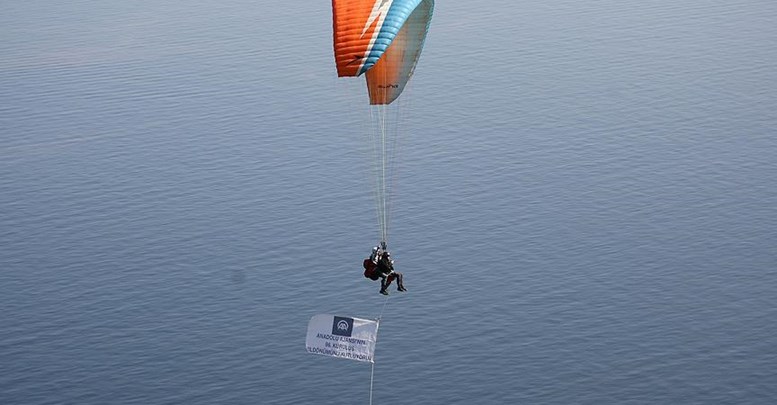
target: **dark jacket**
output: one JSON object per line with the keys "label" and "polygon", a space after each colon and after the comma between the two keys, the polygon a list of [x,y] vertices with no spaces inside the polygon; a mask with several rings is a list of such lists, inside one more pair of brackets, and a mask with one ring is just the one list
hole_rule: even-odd
{"label": "dark jacket", "polygon": [[394,271],[393,264],[392,264],[390,259],[385,255],[381,257],[382,258],[378,261],[377,268],[377,272],[382,275],[386,275]]}

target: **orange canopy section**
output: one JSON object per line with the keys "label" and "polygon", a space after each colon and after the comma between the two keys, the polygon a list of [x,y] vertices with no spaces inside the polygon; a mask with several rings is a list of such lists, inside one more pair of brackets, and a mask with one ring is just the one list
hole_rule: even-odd
{"label": "orange canopy section", "polygon": [[338,76],[358,76],[366,72],[366,78],[371,104],[390,104],[399,96],[413,73],[424,43],[433,11],[434,0],[332,0],[333,9],[334,47]]}
{"label": "orange canopy section", "polygon": [[379,7],[382,0],[332,0],[333,14],[333,25],[335,56],[338,76],[356,76],[362,73],[361,69],[369,52],[370,46],[379,23],[383,22],[382,17],[373,15],[373,10],[380,11]]}

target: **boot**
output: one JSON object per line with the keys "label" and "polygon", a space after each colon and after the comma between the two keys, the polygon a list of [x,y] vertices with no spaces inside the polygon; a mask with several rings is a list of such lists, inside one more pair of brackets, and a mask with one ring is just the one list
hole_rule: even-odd
{"label": "boot", "polygon": [[389,284],[384,279],[382,280],[381,281],[381,286],[380,293],[384,295],[389,295],[387,288]]}

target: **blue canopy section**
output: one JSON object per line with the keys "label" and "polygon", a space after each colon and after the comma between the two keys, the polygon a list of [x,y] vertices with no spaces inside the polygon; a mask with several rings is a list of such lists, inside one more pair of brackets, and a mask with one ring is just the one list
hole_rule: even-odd
{"label": "blue canopy section", "polygon": [[386,15],[381,28],[369,53],[363,65],[358,74],[358,76],[369,70],[378,60],[383,54],[392,42],[408,18],[423,0],[394,0]]}

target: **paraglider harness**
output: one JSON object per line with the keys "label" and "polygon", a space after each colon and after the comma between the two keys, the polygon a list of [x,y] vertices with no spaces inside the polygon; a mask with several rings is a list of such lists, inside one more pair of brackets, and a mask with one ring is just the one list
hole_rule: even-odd
{"label": "paraglider harness", "polygon": [[377,270],[377,265],[369,258],[364,260],[363,267],[364,265],[364,277],[368,278],[374,281],[378,280],[380,278],[380,274]]}

